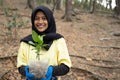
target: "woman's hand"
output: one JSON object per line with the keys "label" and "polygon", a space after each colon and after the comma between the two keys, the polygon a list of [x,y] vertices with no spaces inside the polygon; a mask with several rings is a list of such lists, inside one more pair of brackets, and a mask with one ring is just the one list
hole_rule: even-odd
{"label": "woman's hand", "polygon": [[46,74],[45,75],[46,78],[42,78],[39,80],[51,80],[52,79],[53,67],[54,66],[49,66]]}
{"label": "woman's hand", "polygon": [[34,75],[30,73],[29,72],[29,67],[27,66],[25,67],[26,77],[27,79],[25,80],[34,80]]}

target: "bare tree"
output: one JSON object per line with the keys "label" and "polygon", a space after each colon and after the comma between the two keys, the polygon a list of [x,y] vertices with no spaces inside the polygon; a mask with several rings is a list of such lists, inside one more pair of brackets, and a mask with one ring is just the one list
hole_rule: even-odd
{"label": "bare tree", "polygon": [[88,4],[88,0],[85,0],[83,4],[83,8],[87,8],[88,6],[87,2]]}
{"label": "bare tree", "polygon": [[51,3],[51,0],[46,0],[46,3],[49,4]]}
{"label": "bare tree", "polygon": [[72,21],[73,6],[72,1],[73,0],[66,0],[65,4],[66,2],[65,7],[65,13],[63,17],[61,18],[65,18],[66,21]]}
{"label": "bare tree", "polygon": [[114,9],[115,15],[118,16],[120,15],[120,0],[116,0],[116,7]]}
{"label": "bare tree", "polygon": [[0,0],[0,6],[3,6],[4,1],[2,0]]}
{"label": "bare tree", "polygon": [[34,9],[37,5],[37,4],[36,0],[27,0],[27,8],[30,7],[28,8]]}
{"label": "bare tree", "polygon": [[109,0],[109,5],[111,11],[112,9],[112,0]]}
{"label": "bare tree", "polygon": [[108,9],[108,5],[111,11],[112,9],[112,0],[106,0],[106,9]]}
{"label": "bare tree", "polygon": [[53,0],[53,4],[54,2],[52,11],[54,12],[55,9],[60,10],[61,8],[61,0]]}
{"label": "bare tree", "polygon": [[61,0],[58,0],[56,7],[57,10],[61,10]]}
{"label": "bare tree", "polygon": [[96,6],[96,0],[93,0],[92,3],[93,3],[91,9],[91,13],[94,13]]}
{"label": "bare tree", "polygon": [[31,0],[27,0],[27,7],[31,8],[32,9],[40,5],[43,5],[44,3],[49,5],[52,1],[53,1],[53,5],[54,4],[56,3],[54,2],[58,0]]}
{"label": "bare tree", "polygon": [[92,4],[93,0],[90,0],[89,7],[90,11],[92,8]]}

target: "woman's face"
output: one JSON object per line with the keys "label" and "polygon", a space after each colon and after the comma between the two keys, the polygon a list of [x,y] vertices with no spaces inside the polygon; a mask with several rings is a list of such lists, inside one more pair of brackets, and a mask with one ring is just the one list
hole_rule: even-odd
{"label": "woman's face", "polygon": [[47,19],[45,15],[42,11],[38,11],[36,14],[34,22],[34,24],[36,28],[39,32],[44,32],[48,27],[48,23]]}

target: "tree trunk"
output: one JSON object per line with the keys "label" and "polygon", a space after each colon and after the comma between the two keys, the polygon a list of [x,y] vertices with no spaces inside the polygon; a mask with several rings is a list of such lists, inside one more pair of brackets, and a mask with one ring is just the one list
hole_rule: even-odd
{"label": "tree trunk", "polygon": [[93,0],[93,3],[91,13],[94,13],[95,11],[96,4],[96,0]]}
{"label": "tree trunk", "polygon": [[53,9],[52,7],[53,14],[56,7],[56,4],[57,0],[53,0]]}
{"label": "tree trunk", "polygon": [[120,15],[120,0],[116,0],[116,7],[114,9],[115,15],[118,16]]}
{"label": "tree trunk", "polygon": [[3,6],[5,1],[4,0],[0,0],[0,6],[4,7]]}
{"label": "tree trunk", "polygon": [[73,11],[72,0],[66,0],[66,4],[65,13],[65,17],[66,21],[72,21],[72,13]]}
{"label": "tree trunk", "polygon": [[36,0],[27,0],[27,7],[28,7],[32,9],[34,9],[37,5]]}
{"label": "tree trunk", "polygon": [[111,9],[112,11],[112,0],[109,0],[110,11]]}
{"label": "tree trunk", "polygon": [[57,0],[53,0],[53,5],[55,5]]}
{"label": "tree trunk", "polygon": [[51,3],[51,0],[46,0],[46,3],[49,4]]}
{"label": "tree trunk", "polygon": [[60,10],[61,8],[61,0],[56,0],[56,3],[55,0],[53,0],[54,2],[52,3],[54,3],[52,11],[54,12],[55,9]]}
{"label": "tree trunk", "polygon": [[85,0],[83,6],[84,9],[88,8],[88,0]]}
{"label": "tree trunk", "polygon": [[56,8],[57,10],[61,10],[61,0],[58,0],[56,4]]}
{"label": "tree trunk", "polygon": [[93,0],[90,0],[89,5],[89,10],[92,11],[92,4]]}

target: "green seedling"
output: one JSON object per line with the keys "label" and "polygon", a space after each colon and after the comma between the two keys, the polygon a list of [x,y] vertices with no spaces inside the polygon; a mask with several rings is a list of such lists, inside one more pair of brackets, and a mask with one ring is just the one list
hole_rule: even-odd
{"label": "green seedling", "polygon": [[35,31],[32,31],[32,37],[34,41],[35,42],[29,41],[29,43],[34,46],[35,46],[36,54],[37,54],[36,58],[39,59],[39,57],[40,53],[39,53],[42,48],[48,45],[46,44],[44,44],[43,37],[46,35],[40,35],[42,36],[38,35]]}

